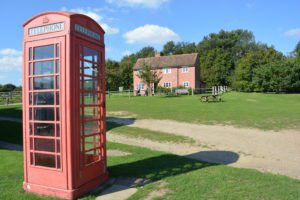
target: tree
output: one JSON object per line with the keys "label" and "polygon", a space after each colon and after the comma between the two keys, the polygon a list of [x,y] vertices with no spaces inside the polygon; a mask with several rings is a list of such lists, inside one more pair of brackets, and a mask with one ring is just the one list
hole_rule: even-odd
{"label": "tree", "polygon": [[2,92],[10,92],[15,90],[16,88],[17,87],[13,84],[9,84],[11,83],[3,85],[2,84],[1,91]]}
{"label": "tree", "polygon": [[163,52],[162,50],[163,55],[170,55],[174,54],[175,48],[175,43],[172,41],[170,41],[166,43],[163,47]]}
{"label": "tree", "polygon": [[300,59],[300,42],[298,42],[293,52],[296,57]]}
{"label": "tree", "polygon": [[[238,29],[239,30],[227,31],[222,30],[218,33],[212,33],[204,37],[202,41],[198,43],[197,47],[200,58],[201,73],[201,77],[202,81],[207,82],[209,86],[213,86],[210,84],[231,84],[233,77],[232,77],[238,61],[248,52],[252,50],[255,45],[255,40],[253,35],[250,31]],[[222,72],[217,75],[212,73],[213,71]]]}
{"label": "tree", "polygon": [[248,92],[252,92],[255,86],[253,85],[254,70],[264,65],[282,61],[284,60],[284,58],[283,54],[277,51],[272,47],[268,47],[268,46],[263,44],[259,44],[254,47],[253,51],[248,52],[245,56],[240,59],[237,64],[234,75],[234,81],[233,86],[236,90],[241,91]]}
{"label": "tree", "polygon": [[145,47],[141,49],[141,50],[136,53],[136,57],[139,58],[153,57],[155,54],[156,50],[152,47],[148,46],[149,47]]}
{"label": "tree", "polygon": [[119,62],[108,59],[106,62],[106,90],[110,90],[115,91],[113,90],[118,90],[118,87],[121,86],[120,83],[121,75],[120,71],[120,67]]}
{"label": "tree", "polygon": [[144,64],[143,65],[140,70],[138,76],[143,82],[145,84],[146,84],[149,96],[152,94],[152,90],[151,87],[153,86],[154,91],[156,91],[157,86],[161,79],[162,79],[161,72],[160,72],[156,70],[152,70],[152,67],[150,65]]}

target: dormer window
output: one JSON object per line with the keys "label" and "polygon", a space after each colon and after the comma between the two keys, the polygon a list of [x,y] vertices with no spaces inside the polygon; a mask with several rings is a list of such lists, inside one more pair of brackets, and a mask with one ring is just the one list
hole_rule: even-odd
{"label": "dormer window", "polygon": [[171,68],[163,68],[162,72],[163,70],[163,74],[171,74]]}
{"label": "dormer window", "polygon": [[182,73],[187,73],[189,71],[189,67],[185,66],[183,66],[182,69]]}

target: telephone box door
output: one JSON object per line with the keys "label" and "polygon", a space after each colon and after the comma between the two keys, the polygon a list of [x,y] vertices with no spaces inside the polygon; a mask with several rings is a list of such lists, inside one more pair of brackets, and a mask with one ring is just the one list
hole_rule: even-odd
{"label": "telephone box door", "polygon": [[24,75],[25,79],[25,92],[26,110],[24,110],[26,119],[25,121],[26,135],[26,157],[28,158],[26,163],[28,182],[51,187],[67,188],[67,182],[66,149],[66,136],[61,134],[64,127],[64,118],[62,109],[64,100],[64,80],[60,78],[65,76],[64,72],[65,66],[65,41],[64,37],[57,37],[52,39],[48,39],[30,42],[25,43],[24,49],[25,55],[24,57],[25,61]]}
{"label": "telephone box door", "polygon": [[80,162],[79,184],[83,184],[95,178],[94,174],[103,174],[106,172],[105,129],[105,103],[104,62],[104,48],[97,45],[77,38],[75,45],[76,53],[79,58],[77,65],[79,68],[79,94],[80,98],[79,105],[80,112],[79,125],[80,132],[79,136],[80,146],[80,150],[79,154]]}

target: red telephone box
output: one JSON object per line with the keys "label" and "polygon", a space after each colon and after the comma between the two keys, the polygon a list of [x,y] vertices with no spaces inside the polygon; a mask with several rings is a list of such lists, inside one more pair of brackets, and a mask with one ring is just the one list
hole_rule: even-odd
{"label": "red telephone box", "polygon": [[24,24],[23,65],[23,126],[24,160],[24,189],[29,192],[69,199],[73,199],[96,187],[108,179],[106,160],[106,139],[105,134],[106,130],[105,117],[105,64],[104,31],[95,21],[84,15],[67,12],[45,12],[31,18]]}

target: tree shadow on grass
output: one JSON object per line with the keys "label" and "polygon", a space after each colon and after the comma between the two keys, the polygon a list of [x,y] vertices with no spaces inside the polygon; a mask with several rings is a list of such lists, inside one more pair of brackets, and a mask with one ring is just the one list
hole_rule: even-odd
{"label": "tree shadow on grass", "polygon": [[135,118],[131,118],[125,117],[127,118],[119,117],[106,117],[106,131],[109,131],[115,128],[123,126],[127,126],[132,124],[134,123],[136,119]]}
{"label": "tree shadow on grass", "polygon": [[[120,178],[124,180],[130,180],[128,185],[125,185],[129,188],[132,187],[143,186],[147,184],[161,180],[168,177],[184,174],[196,170],[198,170],[222,164],[228,164],[236,162],[240,156],[237,153],[229,151],[204,151],[194,154],[188,155],[189,158],[172,154],[165,154],[136,161],[121,164],[117,164],[109,167],[108,170],[111,177],[117,177],[116,185],[118,185],[118,179]],[[197,160],[192,158],[193,157],[198,159],[201,158],[205,158],[211,161],[216,161],[216,158],[221,158],[223,155],[225,158],[219,160],[223,162],[215,162],[211,163]],[[112,193],[121,191],[127,188],[119,187],[117,187],[114,189],[108,190]],[[89,194],[95,196],[101,195],[101,191],[97,190]],[[141,184],[136,184],[135,180],[142,179],[147,179],[139,183]],[[139,177],[137,178],[128,178],[129,177]],[[106,194],[105,190],[102,194]]]}
{"label": "tree shadow on grass", "polygon": [[3,117],[11,117],[22,118],[22,108],[17,107],[13,107],[3,108],[1,106],[0,112],[0,116]]}
{"label": "tree shadow on grass", "polygon": [[116,165],[109,167],[109,171],[112,176],[132,176],[151,179],[153,181],[162,179],[171,176],[173,176],[204,168],[221,164],[230,164],[235,162],[239,159],[239,155],[237,153],[229,151],[204,151],[193,154],[187,155],[188,158],[181,156],[170,154],[166,154],[158,156],[127,163]]}

